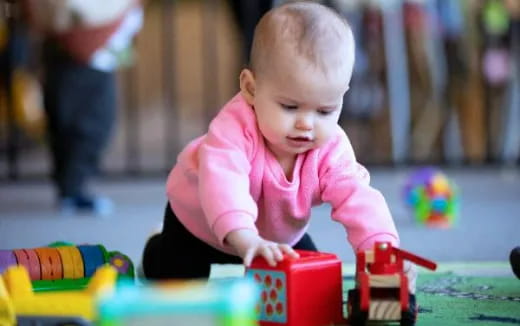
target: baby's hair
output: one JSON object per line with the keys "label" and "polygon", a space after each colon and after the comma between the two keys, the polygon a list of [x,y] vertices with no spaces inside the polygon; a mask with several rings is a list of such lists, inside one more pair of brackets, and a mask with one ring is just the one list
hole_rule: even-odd
{"label": "baby's hair", "polygon": [[[322,69],[333,66],[337,66],[344,62],[347,56],[354,57],[354,41],[352,32],[346,20],[333,10],[320,4],[311,2],[292,2],[271,10],[263,16],[256,27],[250,57],[250,68],[254,73],[264,70],[277,52],[282,50],[281,45],[287,45],[295,51],[294,53],[302,56],[312,64]],[[333,53],[339,49],[347,49],[348,53]],[[342,48],[340,45],[347,46]]]}

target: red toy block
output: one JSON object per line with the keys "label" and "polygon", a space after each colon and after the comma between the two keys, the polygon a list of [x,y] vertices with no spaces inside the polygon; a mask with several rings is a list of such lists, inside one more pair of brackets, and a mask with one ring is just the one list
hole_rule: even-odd
{"label": "red toy block", "polygon": [[286,256],[283,261],[279,262],[276,267],[272,267],[261,257],[257,257],[246,271],[246,275],[252,277],[259,284],[261,291],[261,299],[258,309],[260,326],[315,326],[346,323],[343,314],[341,262],[335,254],[298,250],[300,257],[296,259]]}

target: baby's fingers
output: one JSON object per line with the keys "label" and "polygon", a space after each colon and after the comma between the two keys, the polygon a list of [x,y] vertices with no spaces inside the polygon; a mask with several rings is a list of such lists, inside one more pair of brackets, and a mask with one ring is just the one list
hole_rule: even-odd
{"label": "baby's fingers", "polygon": [[247,268],[251,265],[252,261],[257,255],[261,255],[266,261],[270,266],[276,266],[278,262],[284,260],[284,253],[293,258],[300,258],[297,252],[289,246],[285,244],[279,244],[271,243],[269,244],[265,244],[258,247],[249,249],[246,253],[243,259],[244,264]]}
{"label": "baby's fingers", "polygon": [[250,266],[253,259],[257,254],[257,252],[256,248],[251,248],[249,249],[248,249],[243,259],[243,262],[246,267],[248,267]]}
{"label": "baby's fingers", "polygon": [[276,261],[273,252],[269,246],[260,246],[262,247],[257,247],[251,248],[247,251],[243,259],[243,262],[246,267],[249,267],[251,264],[253,259],[258,255],[260,255],[264,257],[264,258],[270,266],[276,266]]}
{"label": "baby's fingers", "polygon": [[281,256],[281,252],[274,246],[262,246],[260,250],[262,255],[269,265],[273,267],[276,266],[277,262],[277,256],[276,251],[278,251],[278,255]]}
{"label": "baby's fingers", "polygon": [[279,244],[279,247],[282,252],[290,256],[291,257],[296,259],[299,258],[299,255],[293,248],[286,244]]}
{"label": "baby's fingers", "polygon": [[272,244],[270,247],[270,248],[272,251],[274,258],[276,261],[277,262],[281,261],[285,258],[283,256],[283,252],[282,248],[280,248],[278,244]]}

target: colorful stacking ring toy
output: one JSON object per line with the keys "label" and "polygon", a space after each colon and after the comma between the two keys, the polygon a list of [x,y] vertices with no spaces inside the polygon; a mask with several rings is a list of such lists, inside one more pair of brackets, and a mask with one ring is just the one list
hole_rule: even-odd
{"label": "colorful stacking ring toy", "polygon": [[[76,246],[65,243],[59,242],[46,247],[28,249],[0,250],[0,274],[4,272],[9,266],[16,265],[21,265],[26,268],[33,283],[33,286],[41,285],[41,290],[43,291],[60,286],[64,288],[73,288],[86,284],[85,280],[91,277],[98,268],[105,264],[109,264],[115,267],[119,275],[134,278],[134,273],[133,264],[129,258],[118,251],[108,252],[103,245],[82,245]],[[57,284],[57,280],[66,280],[70,283]]]}

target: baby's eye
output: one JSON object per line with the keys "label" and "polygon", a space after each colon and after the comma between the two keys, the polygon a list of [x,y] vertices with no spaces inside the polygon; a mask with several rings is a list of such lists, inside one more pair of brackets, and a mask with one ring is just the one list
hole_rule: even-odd
{"label": "baby's eye", "polygon": [[333,113],[335,111],[333,110],[318,110],[318,113],[321,115],[329,115]]}
{"label": "baby's eye", "polygon": [[282,104],[284,103],[280,104],[285,110],[295,110],[299,108],[297,107],[299,106],[295,105]]}

